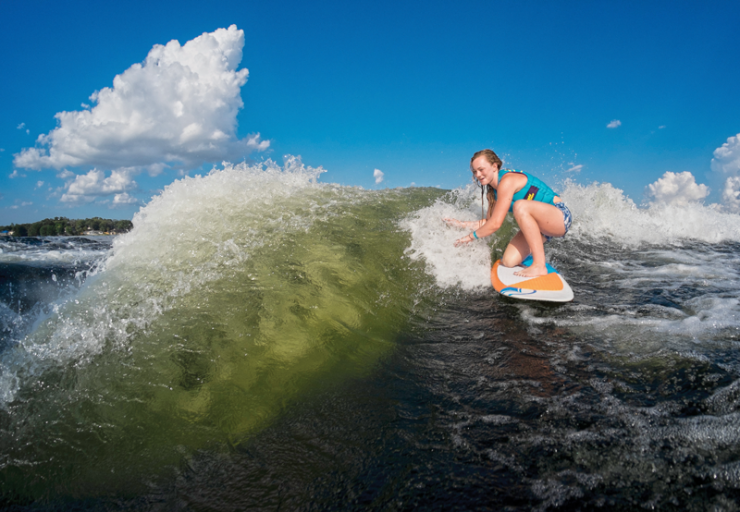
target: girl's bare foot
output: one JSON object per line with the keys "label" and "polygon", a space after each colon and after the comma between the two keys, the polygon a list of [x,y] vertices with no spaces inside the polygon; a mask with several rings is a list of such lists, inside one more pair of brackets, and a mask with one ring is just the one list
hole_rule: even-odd
{"label": "girl's bare foot", "polygon": [[547,275],[548,271],[545,265],[539,266],[532,265],[519,271],[514,272],[514,275],[521,277],[533,277],[531,278]]}

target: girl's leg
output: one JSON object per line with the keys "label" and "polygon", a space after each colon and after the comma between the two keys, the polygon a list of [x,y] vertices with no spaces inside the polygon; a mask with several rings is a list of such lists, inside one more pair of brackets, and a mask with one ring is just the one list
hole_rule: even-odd
{"label": "girl's leg", "polygon": [[522,231],[519,231],[511,240],[507,246],[501,258],[502,264],[506,267],[513,267],[518,265],[531,253],[530,248],[525,239]]}
{"label": "girl's leg", "polygon": [[527,277],[535,277],[547,274],[544,249],[544,240],[543,235],[559,237],[565,235],[565,230],[563,213],[557,208],[552,205],[536,201],[519,200],[514,205],[514,216],[520,228],[520,232],[514,237],[505,251],[505,256],[511,246],[510,256],[515,256],[515,251],[523,258],[531,252],[533,261],[531,266],[516,273],[516,275]]}

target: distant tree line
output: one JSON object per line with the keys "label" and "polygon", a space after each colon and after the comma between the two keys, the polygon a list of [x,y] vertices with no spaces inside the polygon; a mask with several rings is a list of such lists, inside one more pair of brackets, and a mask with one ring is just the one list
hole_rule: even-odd
{"label": "distant tree line", "polygon": [[13,232],[13,236],[50,236],[65,235],[70,236],[81,235],[89,231],[95,231],[103,233],[119,234],[124,233],[132,229],[133,225],[131,221],[127,220],[117,220],[105,219],[98,217],[83,219],[72,220],[62,217],[56,217],[52,219],[45,219],[38,222],[27,224],[13,224],[5,226],[0,226],[0,232],[6,231]]}

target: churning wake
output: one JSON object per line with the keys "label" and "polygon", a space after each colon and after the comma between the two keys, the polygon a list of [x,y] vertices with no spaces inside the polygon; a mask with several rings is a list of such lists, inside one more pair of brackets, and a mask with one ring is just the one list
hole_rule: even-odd
{"label": "churning wake", "polygon": [[[339,498],[354,508],[479,507],[486,503],[515,509],[622,506],[671,504],[677,487],[691,490],[693,498],[675,503],[726,502],[740,486],[735,458],[740,442],[728,432],[736,420],[740,330],[740,217],[700,205],[638,207],[611,184],[566,184],[561,195],[575,216],[569,235],[546,245],[547,258],[565,275],[575,292],[574,302],[556,307],[496,297],[489,285],[490,266],[518,229],[511,219],[491,238],[456,249],[452,244],[462,233],[441,222],[443,217],[474,220],[480,216],[480,192],[472,186],[449,191],[427,188],[368,190],[320,182],[321,171],[290,157],[282,167],[274,163],[225,165],[207,174],[175,181],[136,214],[132,231],[113,240],[49,239],[0,240],[0,270],[8,280],[0,295],[0,504],[57,507],[90,503],[90,509],[125,496],[134,498],[123,507],[138,510],[201,505],[206,488],[213,503],[280,508],[327,508]],[[283,488],[264,487],[275,480],[290,482]]]}
{"label": "churning wake", "polygon": [[[740,259],[735,249],[740,241],[740,216],[698,204],[681,207],[661,205],[639,208],[618,189],[607,183],[586,185],[567,183],[561,195],[573,213],[574,223],[566,238],[553,240],[546,245],[546,256],[566,277],[576,291],[576,301],[561,308],[561,314],[542,316],[525,303],[519,305],[522,317],[533,326],[546,322],[590,332],[609,332],[626,343],[664,343],[665,333],[696,339],[706,334],[722,338],[727,332],[740,330]],[[431,205],[414,213],[401,223],[413,235],[408,254],[422,262],[442,288],[457,287],[471,291],[488,290],[492,256],[498,258],[517,228],[511,219],[487,242],[478,242],[459,249],[451,244],[462,233],[440,223],[442,216],[470,220],[480,218],[480,198],[474,186],[451,192]]]}

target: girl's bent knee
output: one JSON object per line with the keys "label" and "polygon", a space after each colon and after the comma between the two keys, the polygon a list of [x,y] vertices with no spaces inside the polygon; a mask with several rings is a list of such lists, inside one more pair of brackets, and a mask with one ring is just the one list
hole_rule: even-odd
{"label": "girl's bent knee", "polygon": [[503,266],[508,268],[516,266],[520,264],[524,259],[519,255],[507,255],[506,253],[502,256],[501,261]]}
{"label": "girl's bent knee", "polygon": [[529,208],[531,205],[531,201],[523,200],[519,200],[513,203],[512,212],[515,219],[518,219],[525,215],[529,212]]}
{"label": "girl's bent knee", "polygon": [[523,211],[526,207],[526,201],[524,200],[519,200],[514,202],[512,208],[512,212],[515,216],[519,213],[522,213]]}

